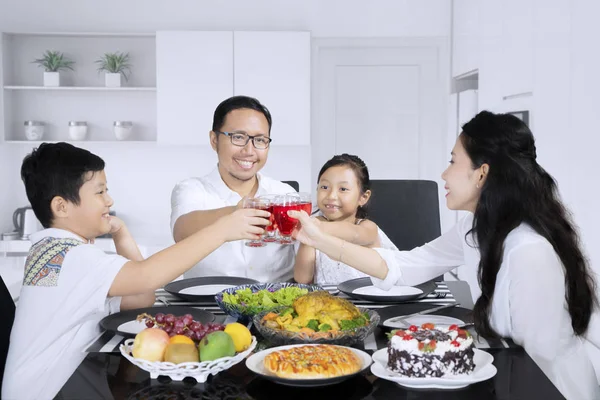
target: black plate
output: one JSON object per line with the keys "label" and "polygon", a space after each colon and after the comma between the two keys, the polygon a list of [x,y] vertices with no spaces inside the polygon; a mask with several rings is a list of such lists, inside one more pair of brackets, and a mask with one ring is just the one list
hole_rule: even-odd
{"label": "black plate", "polygon": [[[392,328],[384,326],[383,323],[390,318],[407,315],[438,307],[439,307],[439,304],[418,303],[409,303],[407,304],[397,305],[376,309],[380,316],[379,326],[384,329],[391,330]],[[430,315],[438,315],[451,317],[459,319],[467,323],[473,323],[473,317],[472,310],[456,306],[433,312]]]}
{"label": "black plate", "polygon": [[249,278],[241,277],[217,276],[211,276],[209,277],[199,277],[180,280],[172,282],[164,287],[165,291],[175,296],[191,301],[207,301],[214,302],[214,297],[220,290],[210,295],[198,295],[179,293],[183,290],[187,288],[199,286],[221,284],[226,285],[230,285],[233,287],[245,284],[251,284],[258,283],[258,281]]}
{"label": "black plate", "polygon": [[421,294],[394,296],[377,296],[365,294],[361,294],[351,293],[356,289],[367,286],[373,286],[371,279],[372,278],[367,277],[363,278],[359,278],[346,281],[339,284],[338,289],[342,292],[351,297],[365,300],[373,302],[398,303],[409,301],[417,300],[425,297],[435,290],[436,284],[430,281],[413,287],[423,290]]}
{"label": "black plate", "polygon": [[128,337],[134,337],[135,334],[118,330],[119,326],[124,323],[135,320],[139,314],[146,313],[154,316],[158,313],[168,314],[172,314],[176,316],[182,316],[189,313],[193,316],[194,320],[201,322],[203,324],[209,323],[215,320],[215,316],[211,313],[207,311],[191,307],[181,306],[172,306],[168,307],[162,306],[160,307],[153,307],[130,310],[123,311],[118,313],[112,314],[102,319],[99,323],[102,328],[108,331]]}

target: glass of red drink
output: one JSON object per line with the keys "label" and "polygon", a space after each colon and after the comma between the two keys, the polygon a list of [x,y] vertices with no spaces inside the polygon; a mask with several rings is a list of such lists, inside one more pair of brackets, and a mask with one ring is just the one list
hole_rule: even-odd
{"label": "glass of red drink", "polygon": [[298,193],[290,193],[287,195],[294,196],[298,199],[298,204],[299,208],[297,209],[305,211],[309,216],[312,214],[312,202],[310,193],[300,192]]}
{"label": "glass of red drink", "polygon": [[257,198],[262,199],[268,200],[270,204],[267,210],[271,213],[270,220],[270,225],[265,227],[265,233],[263,234],[262,241],[266,243],[272,243],[278,241],[278,233],[277,224],[274,219],[273,206],[275,202],[276,195],[271,195],[262,195]]}
{"label": "glass of red drink", "polygon": [[290,210],[299,210],[299,197],[292,195],[282,195],[276,197],[273,206],[273,213],[275,222],[276,222],[280,237],[278,242],[281,244],[290,244],[294,242],[293,238],[290,236],[300,221],[291,217],[286,213]]}
{"label": "glass of red drink", "polygon": [[[245,198],[242,204],[243,208],[250,208],[259,209],[263,210],[270,211],[271,203],[268,199],[254,198]],[[263,247],[267,245],[260,238],[255,240],[247,240],[244,244],[250,247]]]}

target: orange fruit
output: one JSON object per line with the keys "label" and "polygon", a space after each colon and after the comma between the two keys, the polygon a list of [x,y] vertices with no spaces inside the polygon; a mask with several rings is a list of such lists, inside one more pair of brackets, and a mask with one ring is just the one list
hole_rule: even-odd
{"label": "orange fruit", "polygon": [[194,341],[190,338],[184,335],[176,335],[172,337],[171,337],[169,341],[170,344],[176,343],[189,344],[194,344]]}

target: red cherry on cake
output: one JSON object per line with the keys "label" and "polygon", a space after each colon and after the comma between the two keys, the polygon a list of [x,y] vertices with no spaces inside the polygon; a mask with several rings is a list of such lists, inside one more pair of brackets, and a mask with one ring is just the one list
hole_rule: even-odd
{"label": "red cherry on cake", "polygon": [[397,330],[395,333],[396,336],[404,337],[406,334],[404,330]]}
{"label": "red cherry on cake", "polygon": [[424,348],[425,344],[423,342],[419,342],[418,344],[418,348],[421,352]]}
{"label": "red cherry on cake", "polygon": [[412,325],[407,329],[412,332],[417,332],[418,328],[417,326],[413,325]]}
{"label": "red cherry on cake", "polygon": [[458,330],[458,325],[454,324],[453,324],[449,326],[449,330]]}
{"label": "red cherry on cake", "polygon": [[413,336],[408,334],[405,335],[401,338],[404,340],[412,340],[413,338]]}
{"label": "red cherry on cake", "polygon": [[421,328],[424,329],[433,330],[435,326],[434,325],[433,323],[426,323],[422,324]]}
{"label": "red cherry on cake", "polygon": [[429,341],[428,345],[431,350],[434,350],[436,347],[436,340],[430,340],[430,343]]}
{"label": "red cherry on cake", "polygon": [[459,347],[460,345],[460,343],[458,341],[454,340],[450,342],[452,343],[451,344],[456,347]]}

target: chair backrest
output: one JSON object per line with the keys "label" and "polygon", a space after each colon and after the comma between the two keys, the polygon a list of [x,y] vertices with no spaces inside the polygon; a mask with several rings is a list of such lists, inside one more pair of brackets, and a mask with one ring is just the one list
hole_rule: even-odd
{"label": "chair backrest", "polygon": [[282,182],[287,184],[293,187],[296,192],[299,192],[299,183],[296,181],[282,181]]}
{"label": "chair backrest", "polygon": [[[369,218],[377,224],[400,250],[409,250],[422,245],[440,236],[441,232],[437,183],[433,181],[419,180],[371,180],[372,195],[367,206]],[[443,277],[437,277],[436,281],[443,280]]]}
{"label": "chair backrest", "polygon": [[8,352],[11,331],[15,315],[15,305],[11,295],[2,278],[0,276],[0,356],[0,388],[1,390],[6,359]]}

